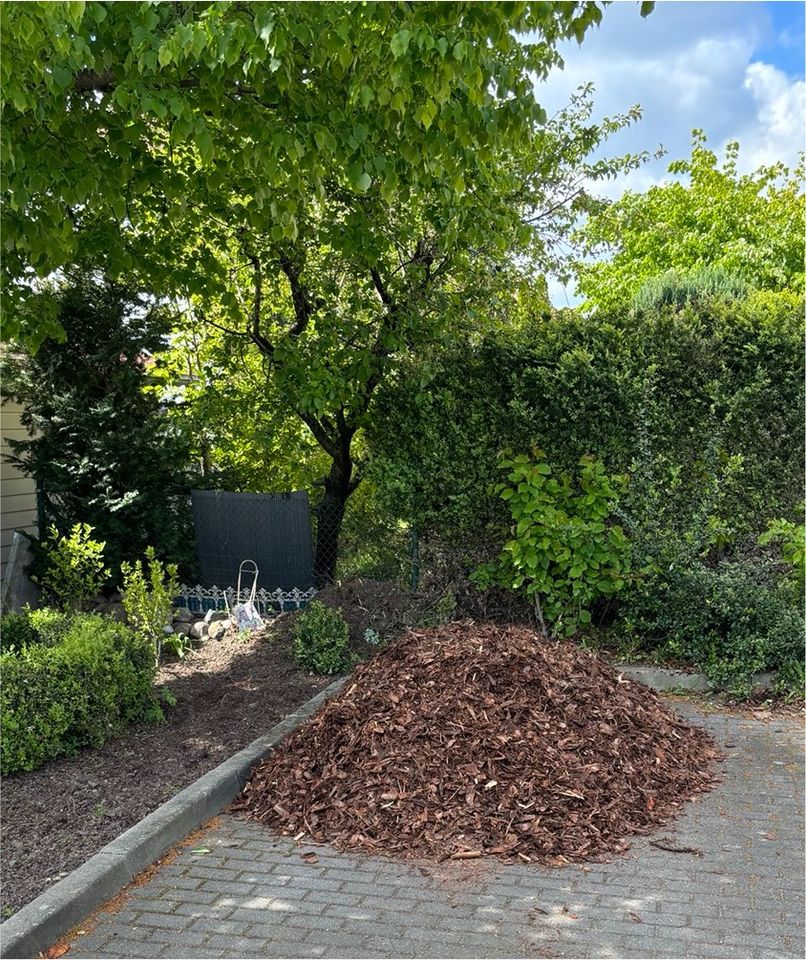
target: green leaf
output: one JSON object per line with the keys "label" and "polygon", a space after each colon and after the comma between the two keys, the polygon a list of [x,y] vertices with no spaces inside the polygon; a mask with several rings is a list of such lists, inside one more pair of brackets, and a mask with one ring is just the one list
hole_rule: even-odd
{"label": "green leaf", "polygon": [[404,55],[408,48],[411,36],[411,32],[405,28],[397,32],[392,38],[390,46],[393,57],[397,60]]}
{"label": "green leaf", "polygon": [[65,89],[73,84],[73,74],[70,70],[63,66],[60,65],[53,68],[53,76],[56,83],[60,89]]}
{"label": "green leaf", "polygon": [[432,100],[427,100],[418,111],[418,118],[425,128],[425,129],[429,129],[437,113],[438,108]]}
{"label": "green leaf", "polygon": [[195,141],[200,154],[201,158],[204,163],[208,163],[212,161],[214,154],[214,144],[209,130],[205,129],[196,135]]}

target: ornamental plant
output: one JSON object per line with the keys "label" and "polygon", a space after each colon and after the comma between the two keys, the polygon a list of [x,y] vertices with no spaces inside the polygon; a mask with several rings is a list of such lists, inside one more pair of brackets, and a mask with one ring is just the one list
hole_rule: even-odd
{"label": "ornamental plant", "polygon": [[796,592],[799,601],[802,596],[806,579],[806,541],[803,524],[797,524],[783,518],[777,518],[769,522],[767,529],[758,539],[758,545],[767,546],[774,543],[780,545],[783,562],[792,568],[791,575],[789,579]]}
{"label": "ornamental plant", "polygon": [[347,650],[349,635],[349,629],[339,610],[331,608],[319,601],[312,601],[308,607],[296,620],[293,631],[293,655],[296,662],[304,669],[323,675],[335,674],[347,668],[350,662]]}
{"label": "ornamental plant", "polygon": [[111,575],[104,563],[104,550],[107,544],[92,539],[93,527],[86,523],[76,523],[68,535],[61,535],[55,525],[49,528],[49,538],[44,547],[46,570],[39,580],[42,587],[53,595],[63,609],[81,610],[86,602],[97,595]]}
{"label": "ornamental plant", "polygon": [[[27,617],[36,640],[18,649],[3,648],[0,659],[3,682],[0,692],[0,774],[5,775],[38,767],[45,761],[101,744],[130,724],[161,721],[163,714],[154,697],[154,662],[147,639],[124,625],[95,614],[79,613],[68,616],[48,610],[45,617],[36,616],[43,611],[25,611],[14,618]],[[2,617],[0,630],[5,636],[8,618]]]}
{"label": "ornamental plant", "polygon": [[161,655],[165,625],[169,622],[173,609],[173,601],[179,590],[176,564],[170,563],[164,564],[157,559],[154,548],[150,546],[145,551],[148,568],[147,572],[139,559],[133,563],[125,562],[120,566],[123,580],[122,601],[129,623],[152,643],[158,663]]}
{"label": "ornamental plant", "polygon": [[621,527],[609,521],[627,478],[607,475],[602,464],[592,455],[581,457],[577,479],[565,474],[556,478],[542,451],[536,448],[532,455],[502,456],[498,465],[507,478],[489,489],[507,503],[513,523],[511,539],[506,542],[497,561],[480,565],[472,577],[482,587],[496,585],[522,592],[532,601],[537,622],[542,632],[551,637],[570,635],[591,620],[590,606],[597,598],[618,593],[625,585],[630,569],[629,543]]}

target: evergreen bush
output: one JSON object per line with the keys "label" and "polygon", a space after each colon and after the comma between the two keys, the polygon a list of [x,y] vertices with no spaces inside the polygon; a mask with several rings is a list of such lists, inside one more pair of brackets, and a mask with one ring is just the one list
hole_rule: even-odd
{"label": "evergreen bush", "polygon": [[[50,645],[40,642],[13,649],[3,649],[0,660],[3,683],[0,692],[0,771],[3,775],[33,769],[58,756],[72,754],[85,747],[98,746],[130,723],[161,720],[161,712],[154,695],[154,652],[148,640],[121,624],[95,614],[77,614],[71,618],[58,639]],[[4,633],[8,623],[18,624],[20,616],[26,617],[32,630],[53,628],[55,619],[26,613],[9,620],[7,615],[0,622],[0,630]]]}
{"label": "evergreen bush", "polygon": [[338,673],[349,666],[350,661],[347,649],[348,645],[349,629],[339,610],[334,610],[322,602],[314,600],[297,618],[294,625],[292,645],[294,658],[302,668],[318,674],[327,675]]}

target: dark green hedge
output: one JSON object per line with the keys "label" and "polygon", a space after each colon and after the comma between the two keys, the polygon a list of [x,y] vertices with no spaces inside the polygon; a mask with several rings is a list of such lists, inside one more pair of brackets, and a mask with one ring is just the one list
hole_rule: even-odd
{"label": "dark green hedge", "polygon": [[[58,635],[39,636],[19,649],[9,649],[6,643],[0,661],[2,684],[0,691],[0,771],[3,775],[36,768],[49,759],[74,753],[84,747],[97,746],[130,723],[161,718],[161,712],[154,696],[155,659],[151,644],[125,626],[98,615],[82,614],[72,618]],[[19,616],[0,621],[0,628],[4,633],[7,626],[17,635],[21,634]],[[34,615],[32,621],[34,633],[37,619]]]}
{"label": "dark green hedge", "polygon": [[436,556],[454,557],[450,583],[499,551],[510,521],[501,501],[487,494],[489,485],[497,481],[496,453],[505,448],[524,453],[537,443],[557,471],[572,471],[582,454],[598,455],[609,473],[627,474],[630,480],[616,512],[631,544],[634,575],[618,599],[593,615],[595,628],[613,627],[609,635],[639,654],[692,663],[738,691],[747,689],[754,670],[781,670],[797,687],[803,676],[803,597],[792,585],[793,573],[774,547],[761,548],[757,541],[774,519],[802,523],[804,397],[803,298],[790,292],[750,292],[744,298],[664,304],[618,314],[587,316],[569,310],[438,353],[422,370],[412,370],[378,393],[378,412],[368,433],[369,464],[382,503],[393,516],[418,525],[422,546]]}
{"label": "dark green hedge", "polygon": [[394,516],[418,524],[421,534],[460,544],[483,533],[488,524],[505,518],[486,488],[496,480],[496,454],[504,447],[523,452],[536,443],[558,470],[572,470],[582,454],[596,454],[610,473],[633,473],[642,461],[663,476],[664,502],[684,528],[698,510],[703,483],[716,478],[720,488],[714,510],[731,522],[733,543],[762,533],[771,517],[796,517],[801,502],[803,461],[803,298],[789,293],[751,293],[745,300],[663,307],[621,315],[586,316],[568,310],[439,354],[424,368],[409,371],[379,393],[373,425],[368,431],[371,471],[385,505]]}

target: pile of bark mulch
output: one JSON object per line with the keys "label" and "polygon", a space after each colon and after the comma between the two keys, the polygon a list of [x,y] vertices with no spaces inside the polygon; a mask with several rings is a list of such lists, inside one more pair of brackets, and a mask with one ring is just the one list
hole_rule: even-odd
{"label": "pile of bark mulch", "polygon": [[527,628],[467,622],[408,632],[371,661],[359,667],[347,687],[259,767],[233,808],[282,832],[349,848],[440,859],[491,856],[556,863],[597,858],[627,849],[627,836],[646,833],[675,816],[685,801],[713,786],[717,751],[709,735],[673,714],[650,689],[621,676],[599,659],[569,643],[551,643]]}

